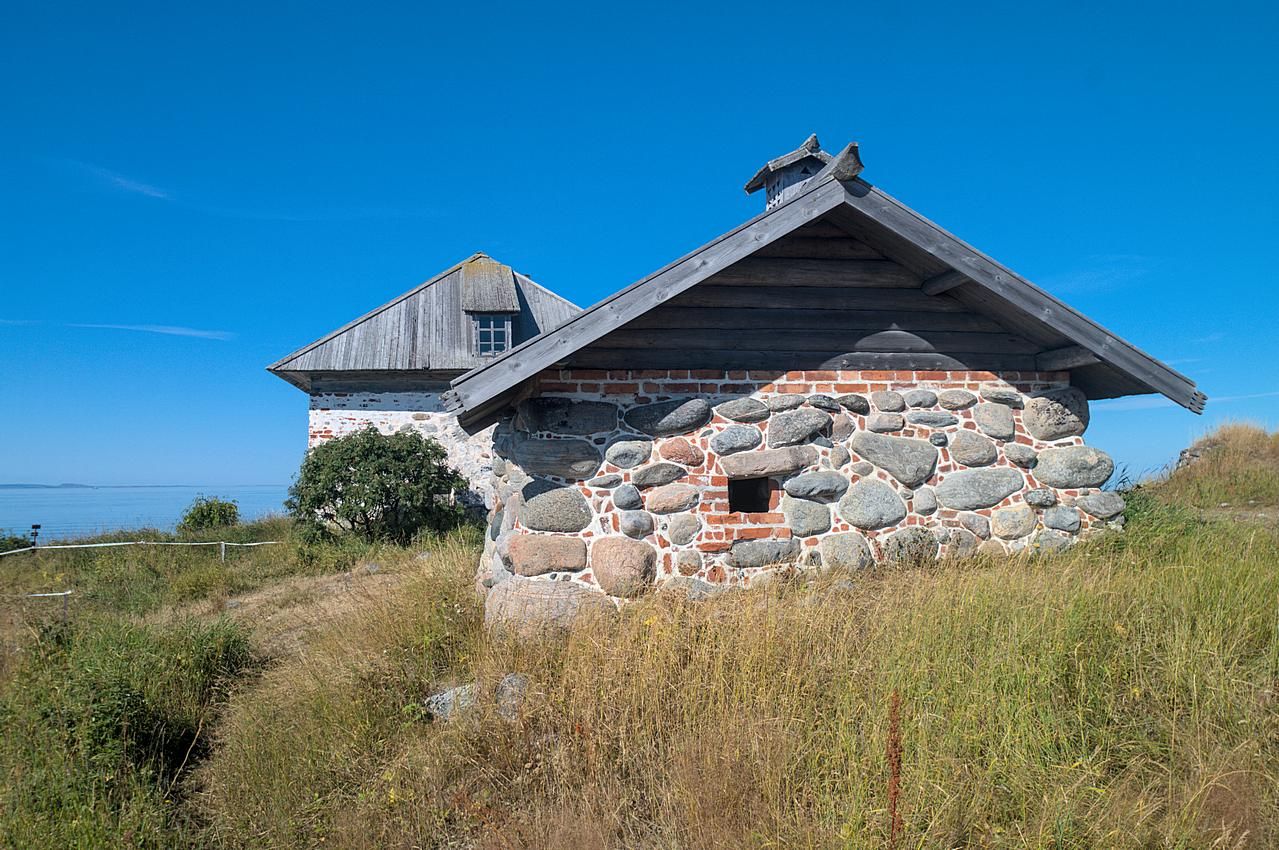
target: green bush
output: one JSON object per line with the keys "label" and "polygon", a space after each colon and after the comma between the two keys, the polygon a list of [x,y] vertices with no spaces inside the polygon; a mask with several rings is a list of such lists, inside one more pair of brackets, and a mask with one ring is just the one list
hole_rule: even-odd
{"label": "green bush", "polygon": [[0,552],[4,552],[31,547],[31,542],[28,538],[14,535],[0,535]]}
{"label": "green bush", "polygon": [[185,512],[178,527],[179,532],[187,532],[234,526],[239,522],[238,506],[234,500],[225,500],[214,497],[197,496]]}
{"label": "green bush", "polygon": [[369,542],[384,541],[407,545],[420,530],[443,531],[458,525],[465,513],[455,496],[465,485],[465,480],[446,463],[446,451],[438,442],[411,431],[385,436],[372,427],[321,444],[308,452],[286,504],[298,523],[318,536],[330,536],[335,529],[358,535]]}

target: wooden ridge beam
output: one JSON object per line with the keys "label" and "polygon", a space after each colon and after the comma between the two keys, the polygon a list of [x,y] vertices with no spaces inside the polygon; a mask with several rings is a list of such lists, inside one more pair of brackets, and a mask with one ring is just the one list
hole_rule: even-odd
{"label": "wooden ridge beam", "polygon": [[940,294],[954,288],[970,282],[970,278],[962,272],[954,270],[950,270],[924,281],[921,288],[924,293],[931,296]]}

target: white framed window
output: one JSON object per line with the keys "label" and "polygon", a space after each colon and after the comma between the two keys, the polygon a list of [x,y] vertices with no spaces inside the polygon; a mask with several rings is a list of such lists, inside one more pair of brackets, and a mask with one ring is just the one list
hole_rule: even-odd
{"label": "white framed window", "polygon": [[493,356],[501,353],[512,347],[511,330],[511,315],[503,313],[474,313],[475,329],[476,353],[482,356]]}

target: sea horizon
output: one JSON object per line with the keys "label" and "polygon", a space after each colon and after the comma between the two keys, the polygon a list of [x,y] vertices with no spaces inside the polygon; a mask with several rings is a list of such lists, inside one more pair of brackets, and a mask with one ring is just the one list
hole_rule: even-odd
{"label": "sea horizon", "polygon": [[29,537],[33,523],[40,525],[39,540],[46,541],[73,539],[115,531],[147,528],[170,531],[175,529],[187,507],[198,497],[213,497],[236,501],[242,521],[251,521],[273,514],[282,514],[289,484],[209,485],[172,484],[156,485],[56,485],[0,484],[0,535]]}

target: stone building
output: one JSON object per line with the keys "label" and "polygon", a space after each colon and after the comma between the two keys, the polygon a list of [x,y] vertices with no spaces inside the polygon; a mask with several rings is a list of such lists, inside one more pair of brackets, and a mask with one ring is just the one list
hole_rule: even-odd
{"label": "stone building", "polygon": [[443,409],[440,398],[451,380],[577,314],[578,307],[482,253],[477,253],[385,304],[270,365],[267,369],[310,395],[308,447],[371,425],[386,433],[413,429],[438,439],[448,450],[450,462],[471,482],[471,491],[463,497],[474,506],[491,506],[491,426],[468,433],[459,427],[455,416]]}
{"label": "stone building", "polygon": [[1114,473],[1111,458],[1083,442],[1089,399],[1158,392],[1196,413],[1206,401],[1192,382],[864,181],[856,144],[831,156],[811,137],[801,148],[767,163],[745,186],[766,191],[764,212],[649,276],[452,379],[442,402],[467,434],[492,435],[492,498],[489,531],[478,577],[491,617],[564,617],[586,605],[612,611],[611,603],[671,579],[706,591],[705,585],[747,585],[777,569],[859,568],[876,560],[1057,549],[1093,529],[1122,522],[1123,499],[1100,488]]}

